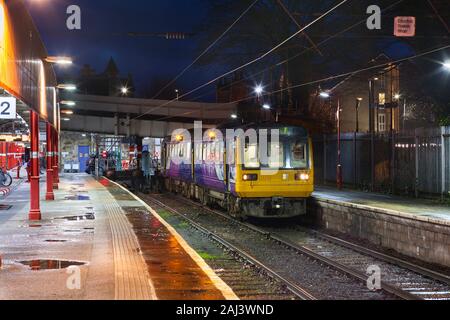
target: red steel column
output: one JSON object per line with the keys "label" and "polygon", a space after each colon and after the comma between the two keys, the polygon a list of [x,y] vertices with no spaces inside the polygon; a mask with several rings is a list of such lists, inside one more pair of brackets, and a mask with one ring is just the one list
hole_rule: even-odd
{"label": "red steel column", "polygon": [[57,133],[56,129],[53,129],[52,131],[53,133],[52,138],[53,138],[52,142],[53,148],[53,174],[53,189],[58,189],[59,187],[58,185],[59,181],[58,168],[58,147],[57,142],[58,144],[57,137]]}
{"label": "red steel column", "polygon": [[40,202],[39,181],[40,180],[39,175],[39,117],[37,113],[31,110],[31,124],[30,128],[31,140],[31,148],[30,152],[31,160],[31,170],[30,193],[30,205],[29,220],[41,220]]}
{"label": "red steel column", "polygon": [[53,150],[54,150],[53,143],[53,129],[51,125],[47,121],[46,128],[46,135],[47,149],[46,160],[47,174],[46,185],[47,187],[46,200],[51,201],[55,199],[53,189]]}

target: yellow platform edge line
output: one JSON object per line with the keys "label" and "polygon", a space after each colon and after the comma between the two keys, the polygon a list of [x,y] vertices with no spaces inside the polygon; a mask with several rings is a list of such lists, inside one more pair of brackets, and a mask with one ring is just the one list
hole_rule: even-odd
{"label": "yellow platform edge line", "polygon": [[231,288],[217,275],[198,253],[186,242],[182,236],[151,207],[141,199],[121,185],[109,179],[108,180],[128,193],[135,199],[139,202],[157,218],[169,231],[176,239],[182,247],[195,262],[209,278],[215,286],[222,294],[226,300],[240,300]]}

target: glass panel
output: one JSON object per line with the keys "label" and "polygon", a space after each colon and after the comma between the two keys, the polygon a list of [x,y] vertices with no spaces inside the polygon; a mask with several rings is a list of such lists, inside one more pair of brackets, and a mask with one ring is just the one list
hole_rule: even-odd
{"label": "glass panel", "polygon": [[279,144],[281,143],[270,143],[270,151],[268,165],[269,163],[269,168],[276,169],[285,167],[284,166],[284,151],[282,145]]}
{"label": "glass panel", "polygon": [[260,164],[259,165],[258,149],[257,144],[250,144],[245,147],[244,154],[244,166],[247,168],[259,168]]}

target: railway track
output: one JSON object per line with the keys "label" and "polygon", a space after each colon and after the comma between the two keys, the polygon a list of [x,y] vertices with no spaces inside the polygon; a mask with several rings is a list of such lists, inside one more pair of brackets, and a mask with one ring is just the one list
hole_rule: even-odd
{"label": "railway track", "polygon": [[381,287],[388,292],[403,299],[432,300],[450,300],[450,280],[449,276],[392,256],[369,249],[357,244],[353,243],[316,231],[305,229],[299,226],[278,228],[257,226],[236,220],[222,212],[210,208],[185,198],[175,197],[180,201],[197,207],[231,221],[238,225],[245,227],[302,254],[304,254],[362,281],[366,281],[368,276],[366,274],[368,266],[376,266],[380,268],[382,277]]}
{"label": "railway track", "polygon": [[[167,196],[141,195],[142,199],[154,207],[161,208],[179,216],[189,222],[192,226],[206,235],[213,240],[266,273],[268,275],[284,284],[288,290],[302,299],[378,299],[386,300],[395,299],[417,299],[413,295],[393,287],[385,286],[380,290],[372,291],[367,288],[367,275],[356,272],[302,248],[298,247],[255,226],[239,222],[218,211],[200,205],[183,198]],[[205,210],[216,214],[205,214]],[[198,212],[191,208],[198,208]]]}

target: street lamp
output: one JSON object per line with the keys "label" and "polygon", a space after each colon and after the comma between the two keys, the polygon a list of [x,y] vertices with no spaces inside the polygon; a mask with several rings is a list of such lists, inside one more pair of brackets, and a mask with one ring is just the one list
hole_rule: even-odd
{"label": "street lamp", "polygon": [[122,87],[121,90],[122,95],[127,95],[129,91],[130,90],[126,87]]}
{"label": "street lamp", "polygon": [[269,110],[271,109],[271,107],[268,103],[265,103],[265,105],[264,103],[262,107],[264,108],[262,109]]}
{"label": "street lamp", "polygon": [[239,117],[235,114],[232,114],[231,117],[232,119],[236,119]]}
{"label": "street lamp", "polygon": [[[341,154],[341,111],[340,100],[338,96],[337,103],[337,109],[336,113],[337,129],[337,167],[336,172],[337,174],[336,179],[338,189],[341,190],[343,185],[343,175],[342,171]],[[323,91],[319,94],[321,98],[327,99],[331,98],[331,93],[328,91]]]}
{"label": "street lamp", "polygon": [[446,70],[450,71],[450,60],[448,60],[444,62],[443,65]]}
{"label": "street lamp", "polygon": [[260,84],[258,85],[254,88],[254,91],[258,97],[261,96],[264,90],[262,85]]}
{"label": "street lamp", "polygon": [[175,89],[176,97],[177,102],[179,99],[179,90],[177,89]]}

